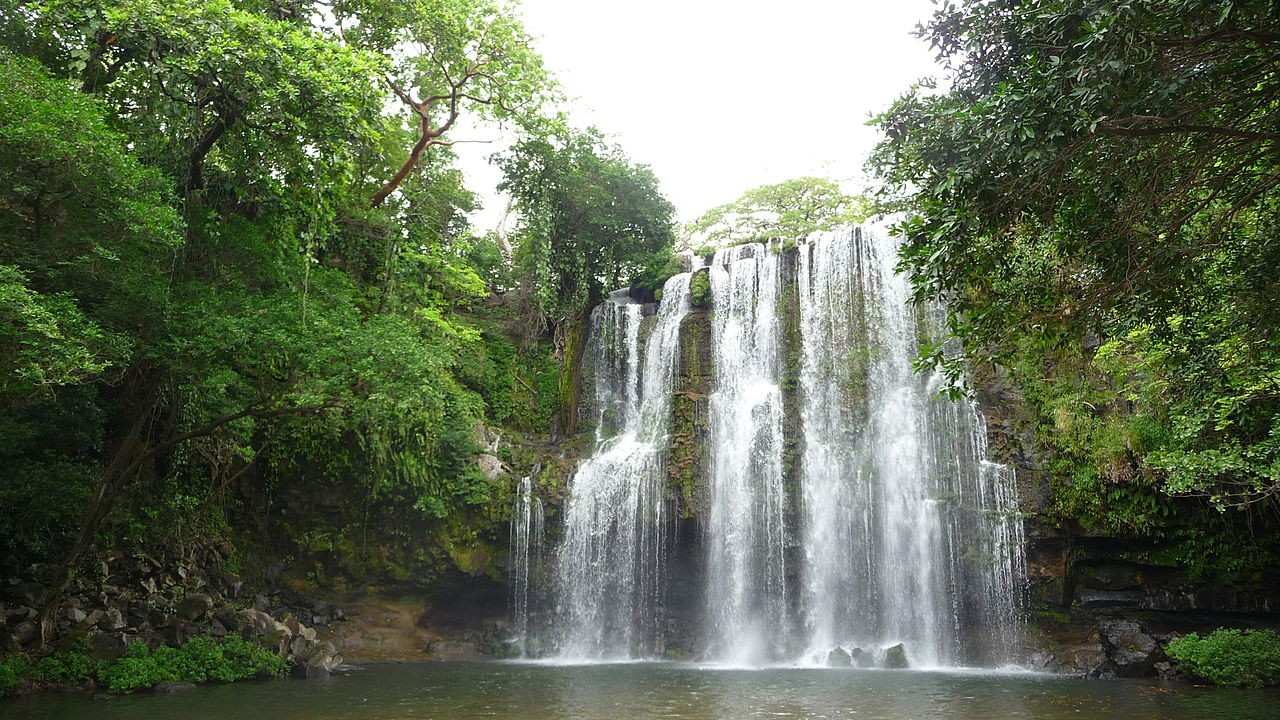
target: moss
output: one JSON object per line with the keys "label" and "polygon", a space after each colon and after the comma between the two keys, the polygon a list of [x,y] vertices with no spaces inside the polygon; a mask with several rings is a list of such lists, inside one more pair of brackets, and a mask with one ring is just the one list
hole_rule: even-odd
{"label": "moss", "polygon": [[586,316],[571,322],[565,336],[562,361],[559,374],[558,389],[560,427],[564,434],[571,435],[575,433],[577,428],[577,409],[581,394],[581,363],[585,348],[585,340],[587,325]]}

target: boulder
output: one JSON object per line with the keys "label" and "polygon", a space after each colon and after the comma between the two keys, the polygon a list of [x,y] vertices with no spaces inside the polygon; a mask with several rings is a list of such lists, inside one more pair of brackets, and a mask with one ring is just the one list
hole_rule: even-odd
{"label": "boulder", "polygon": [[866,651],[861,648],[855,647],[849,653],[853,665],[862,668],[874,667],[874,658],[870,652]]}
{"label": "boulder", "polygon": [[1099,625],[1099,631],[1106,656],[1114,667],[1115,674],[1121,677],[1149,677],[1156,674],[1155,664],[1165,659],[1160,644],[1135,621],[1118,619],[1102,621]]}
{"label": "boulder", "polygon": [[851,654],[840,647],[834,647],[828,654],[826,662],[828,667],[851,667],[853,663]]}
{"label": "boulder", "polygon": [[122,633],[109,633],[103,632],[92,635],[91,646],[91,656],[98,660],[114,660],[123,656],[127,649],[129,637]]}
{"label": "boulder", "polygon": [[212,599],[209,595],[202,593],[190,593],[179,604],[177,609],[180,616],[190,621],[197,621],[203,617],[212,610],[214,603]]}
{"label": "boulder", "polygon": [[118,631],[124,629],[127,625],[122,612],[117,608],[109,608],[102,612],[96,624],[99,629],[108,632]]}
{"label": "boulder", "polygon": [[883,664],[885,668],[892,669],[904,669],[909,667],[905,646],[901,643],[885,648],[883,659]]}
{"label": "boulder", "polygon": [[65,619],[72,623],[77,625],[84,622],[88,617],[88,613],[77,607],[69,607],[64,610],[64,615]]}
{"label": "boulder", "polygon": [[197,687],[193,684],[188,682],[162,682],[153,687],[153,692],[157,694],[173,694],[195,689]]}
{"label": "boulder", "polygon": [[39,630],[36,624],[29,620],[25,620],[15,625],[13,631],[13,636],[18,644],[24,646],[30,644],[38,638],[39,634]]}
{"label": "boulder", "polygon": [[499,457],[489,454],[482,454],[477,457],[477,464],[483,476],[488,480],[492,482],[500,478],[504,473],[507,470]]}
{"label": "boulder", "polygon": [[214,619],[230,632],[238,632],[240,629],[240,618],[234,609],[228,607],[224,607],[216,610],[213,614]]}
{"label": "boulder", "polygon": [[264,611],[252,609],[242,609],[237,614],[238,623],[241,630],[252,637],[269,637],[276,634],[282,634],[291,635],[290,631],[284,624],[280,623]]}

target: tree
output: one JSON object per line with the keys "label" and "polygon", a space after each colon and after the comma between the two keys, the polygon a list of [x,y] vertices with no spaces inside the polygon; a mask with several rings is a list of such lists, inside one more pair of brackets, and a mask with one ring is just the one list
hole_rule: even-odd
{"label": "tree", "polygon": [[504,176],[500,188],[513,196],[522,219],[516,252],[517,270],[529,279],[537,316],[557,322],[574,317],[603,298],[608,289],[623,287],[645,268],[652,255],[671,248],[674,207],[661,195],[656,177],[647,166],[633,164],[618,146],[607,143],[597,130],[576,131],[561,125],[523,140],[497,159]]}
{"label": "tree", "polygon": [[[903,238],[902,267],[911,273],[919,300],[944,300],[970,362],[998,361],[1020,373],[1049,425],[1056,413],[1060,446],[1067,419],[1089,430],[1079,448],[1112,448],[1096,460],[1097,474],[1125,487],[1156,483],[1169,493],[1205,495],[1222,507],[1280,497],[1280,349],[1275,311],[1280,294],[1272,269],[1280,259],[1276,231],[1280,218],[1280,79],[1273,71],[1280,35],[1273,3],[1170,0],[1141,3],[1118,0],[1098,3],[972,2],[944,5],[923,30],[951,75],[945,92],[925,83],[911,90],[875,121],[885,135],[872,160],[892,201],[910,215],[897,229]],[[950,360],[938,348],[931,359],[958,373],[960,357]],[[1113,394],[1102,407],[1089,400],[1105,388]],[[1077,373],[1076,390],[1067,391],[1067,373]]]}
{"label": "tree", "polygon": [[411,114],[417,138],[400,167],[373,195],[370,204],[376,208],[397,190],[430,147],[451,145],[447,135],[464,115],[473,114],[478,118],[500,120],[528,117],[538,110],[551,86],[540,57],[531,49],[528,37],[510,4],[493,0],[341,0],[333,5],[340,32],[352,43],[375,50],[392,60],[384,81]]}
{"label": "tree", "polygon": [[839,226],[861,222],[871,215],[871,205],[864,197],[846,195],[834,181],[816,177],[800,177],[780,183],[761,186],[747,191],[736,200],[709,210],[685,228],[686,243],[718,247],[748,242],[757,242],[773,238],[801,239],[814,232],[832,229]]}

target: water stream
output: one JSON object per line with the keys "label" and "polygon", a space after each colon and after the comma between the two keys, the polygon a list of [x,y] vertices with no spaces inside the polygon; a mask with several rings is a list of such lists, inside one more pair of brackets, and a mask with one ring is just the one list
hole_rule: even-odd
{"label": "water stream", "polygon": [[717,384],[709,399],[711,457],[709,514],[706,523],[707,565],[706,624],[708,656],[737,664],[751,664],[778,657],[784,650],[778,629],[786,626],[785,491],[783,484],[783,409],[780,382],[780,332],[777,308],[780,280],[778,254],[761,244],[746,244],[718,251],[710,268],[713,331],[712,346]]}
{"label": "water stream", "polygon": [[666,552],[665,454],[668,444],[672,385],[680,324],[689,307],[689,274],[679,274],[666,281],[662,300],[641,352],[642,306],[616,296],[595,309],[592,330],[597,418],[596,451],[580,467],[572,479],[564,514],[564,537],[558,551],[557,585],[561,657],[597,659],[657,655],[663,652],[663,606]]}

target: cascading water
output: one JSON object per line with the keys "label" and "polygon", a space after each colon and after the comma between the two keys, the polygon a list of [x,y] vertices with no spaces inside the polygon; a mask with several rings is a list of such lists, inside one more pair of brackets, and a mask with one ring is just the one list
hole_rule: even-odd
{"label": "cascading water", "polygon": [[785,492],[783,485],[783,410],[780,383],[780,335],[777,309],[780,280],[778,253],[762,244],[746,244],[718,251],[709,270],[713,304],[713,346],[716,386],[709,399],[711,462],[709,485],[710,502],[705,534],[707,546],[706,611],[709,658],[746,664],[780,656],[780,629],[786,625]]}
{"label": "cascading water", "polygon": [[[895,273],[896,249],[891,241],[855,230],[814,235],[784,259],[781,247],[750,244],[720,250],[706,269],[696,256],[689,263],[709,276],[711,313],[690,315],[690,272],[669,279],[655,318],[620,291],[594,310],[588,349],[594,384],[595,453],[580,466],[571,483],[554,575],[560,658],[620,659],[663,655],[667,622],[687,623],[701,603],[701,640],[680,645],[715,661],[745,665],[782,660],[825,661],[833,648],[862,649],[864,660],[899,642],[913,667],[1009,662],[1019,643],[1019,610],[1026,568],[1012,469],[987,460],[985,420],[972,403],[950,401],[938,394],[943,378],[912,371],[922,343],[944,336],[944,309],[912,305],[907,279]],[[666,617],[669,535],[678,522],[666,467],[678,360],[707,377],[705,423],[706,452],[691,462],[702,468],[696,502],[705,562],[700,596],[681,591],[680,611]],[[528,569],[514,571],[516,626],[527,634]],[[708,326],[711,352],[697,334],[681,355],[680,331],[687,316],[695,333]],[[695,573],[701,562],[680,554],[682,568]],[[513,549],[527,542],[513,525]]]}
{"label": "cascading water", "polygon": [[[946,665],[975,658],[1005,660],[1016,640],[1018,598],[1023,570],[1021,532],[1009,470],[986,460],[985,428],[975,407],[938,397],[940,378],[913,374],[911,360],[918,354],[919,335],[936,335],[940,329],[938,312],[915,312],[906,278],[894,272],[894,246],[856,230],[818,235],[800,247],[798,282],[802,342],[801,409],[804,438],[801,473],[804,564],[801,606],[811,657],[822,658],[833,646],[875,648],[902,641],[914,665]],[[978,628],[995,639],[994,648],[966,650],[961,644]]]}
{"label": "cascading water", "polygon": [[527,656],[530,650],[529,599],[531,580],[539,572],[544,534],[544,518],[542,502],[533,492],[533,475],[522,477],[513,505],[510,532],[509,578],[511,598],[513,640],[521,657]]}
{"label": "cascading water", "polygon": [[671,398],[680,324],[689,309],[690,275],[686,273],[669,278],[641,359],[639,330],[643,317],[642,306],[613,297],[594,310],[591,334],[595,369],[595,396],[598,416],[595,453],[575,472],[564,516],[564,537],[558,553],[557,585],[562,657],[590,659],[639,657],[663,652],[663,601],[666,552],[665,523],[665,456],[669,441]]}

